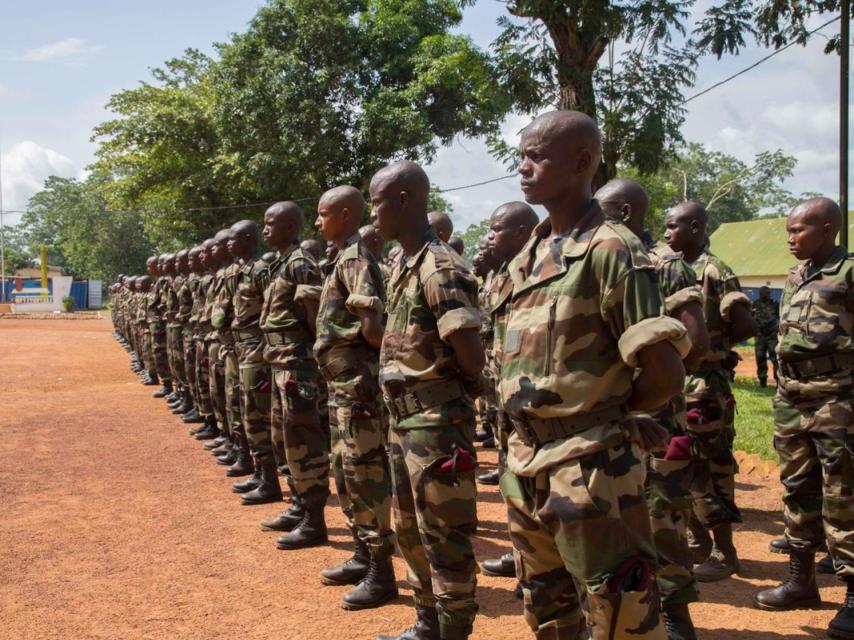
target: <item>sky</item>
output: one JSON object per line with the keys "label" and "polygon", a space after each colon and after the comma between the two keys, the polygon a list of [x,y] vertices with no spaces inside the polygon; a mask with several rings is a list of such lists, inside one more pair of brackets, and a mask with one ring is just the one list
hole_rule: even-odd
{"label": "sky", "polygon": [[[211,53],[211,43],[227,40],[230,33],[242,31],[263,1],[249,0],[214,2],[207,0],[150,0],[146,2],[78,0],[34,0],[5,4],[3,20],[4,38],[0,47],[0,149],[2,153],[3,208],[7,211],[20,211],[49,175],[85,178],[87,165],[93,161],[95,146],[90,139],[93,127],[111,116],[104,107],[110,95],[150,78],[150,69],[192,47]],[[779,148],[798,159],[795,175],[784,185],[795,193],[822,192],[835,198],[838,193],[838,57],[823,54],[824,38],[815,36],[806,48],[794,46],[764,64],[691,103],[682,131],[685,139],[735,156],[748,163],[758,153]],[[488,154],[482,141],[458,138],[451,146],[441,148],[427,173],[440,188],[452,188],[505,175],[505,168]],[[512,179],[447,194],[456,228],[462,230],[488,216],[500,203],[521,198],[517,179]],[[699,66],[695,89],[685,91],[689,96],[766,56],[768,51],[751,44],[738,57],[704,58]],[[459,31],[470,35],[483,48],[500,32],[495,23],[503,11],[503,4],[494,0],[482,0],[466,10]],[[515,143],[528,117],[510,116],[501,128],[506,139]],[[836,22],[822,32],[831,36],[839,28]],[[20,214],[6,214],[6,224],[15,223]],[[707,0],[700,0],[694,11],[702,10]]]}

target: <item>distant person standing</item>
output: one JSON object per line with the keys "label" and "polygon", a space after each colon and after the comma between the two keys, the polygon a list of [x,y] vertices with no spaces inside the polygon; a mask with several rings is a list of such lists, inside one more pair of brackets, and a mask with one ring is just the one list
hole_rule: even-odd
{"label": "distant person standing", "polygon": [[767,387],[768,360],[770,359],[772,365],[774,378],[776,381],[778,368],[776,351],[779,322],[778,305],[771,297],[771,291],[766,285],[760,288],[758,299],[753,302],[752,307],[753,316],[757,326],[757,333],[755,339],[755,357],[757,369],[757,377],[761,387]]}

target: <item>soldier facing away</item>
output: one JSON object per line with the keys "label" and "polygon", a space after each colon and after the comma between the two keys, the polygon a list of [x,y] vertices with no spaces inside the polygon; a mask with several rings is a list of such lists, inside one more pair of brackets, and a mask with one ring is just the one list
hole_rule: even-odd
{"label": "soldier facing away", "polygon": [[755,357],[759,384],[763,387],[767,387],[768,359],[772,364],[774,379],[776,380],[778,367],[776,354],[777,338],[779,327],[778,304],[772,299],[769,287],[764,286],[759,289],[759,297],[753,302],[752,309],[753,316],[757,326],[757,333],[755,337]]}

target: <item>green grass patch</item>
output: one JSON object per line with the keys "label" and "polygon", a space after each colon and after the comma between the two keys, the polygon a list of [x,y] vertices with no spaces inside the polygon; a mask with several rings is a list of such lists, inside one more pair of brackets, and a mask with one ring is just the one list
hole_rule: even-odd
{"label": "green grass patch", "polygon": [[775,388],[771,386],[764,388],[760,387],[755,379],[737,377],[732,386],[737,404],[737,412],[735,421],[736,435],[734,446],[736,450],[759,454],[761,458],[775,461],[779,461],[773,446],[773,424],[772,399],[775,393]]}

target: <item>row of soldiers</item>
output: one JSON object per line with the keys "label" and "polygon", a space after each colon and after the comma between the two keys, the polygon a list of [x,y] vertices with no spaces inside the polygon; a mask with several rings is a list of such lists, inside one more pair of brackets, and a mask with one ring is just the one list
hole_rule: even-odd
{"label": "row of soldiers", "polygon": [[[475,400],[500,452],[499,486],[506,503],[513,554],[482,563],[484,572],[516,576],[523,594],[525,618],[538,638],[696,638],[687,605],[699,598],[696,582],[722,579],[739,570],[732,525],[742,520],[735,500],[734,401],[730,386],[731,347],[756,333],[749,302],[732,271],[708,250],[704,207],[687,201],[667,213],[664,245],[645,233],[646,195],[634,181],[611,181],[594,195],[591,187],[601,156],[601,134],[590,117],[560,110],[539,117],[522,132],[520,170],[525,201],[499,206],[473,265],[482,285],[450,244],[441,220],[428,219],[429,178],[417,164],[400,161],[377,172],[370,184],[372,226],[359,230],[366,203],[357,188],[339,186],[320,197],[316,226],[332,248],[321,263],[300,240],[302,213],[294,202],[277,203],[265,212],[263,237],[277,252],[258,259],[258,229],[251,221],[241,221],[195,248],[151,262],[148,276],[121,279],[114,294],[117,328],[143,374],[187,421],[202,420],[195,436],[206,439],[231,475],[253,475],[234,486],[245,505],[282,500],[278,471],[286,476],[292,504],[262,528],[284,532],[276,546],[289,550],[326,542],[324,514],[331,475],[354,540],[354,557],[320,575],[325,584],[357,584],[341,601],[344,609],[374,608],[398,596],[390,558],[396,546],[405,562],[418,617],[396,640],[452,640],[469,637],[477,610],[472,536],[476,529]],[[786,609],[817,604],[813,555],[826,539],[837,574],[850,584],[845,604],[830,625],[831,636],[854,637],[854,550],[852,546],[852,314],[854,260],[833,243],[842,217],[832,201],[816,198],[796,207],[787,222],[793,254],[806,262],[791,275],[782,301],[774,440],[781,457],[790,577],[780,586],[757,594],[756,607]],[[387,267],[379,260],[381,240],[398,242]],[[544,205],[549,217],[541,223],[529,204]]]}

